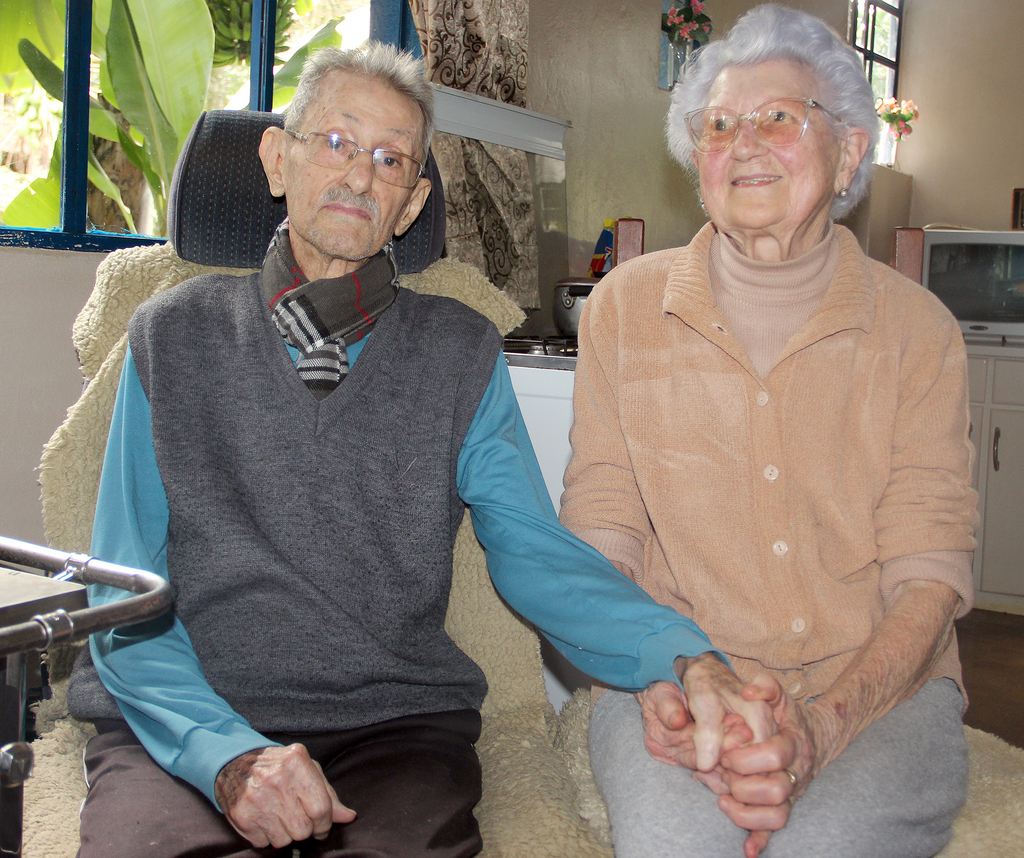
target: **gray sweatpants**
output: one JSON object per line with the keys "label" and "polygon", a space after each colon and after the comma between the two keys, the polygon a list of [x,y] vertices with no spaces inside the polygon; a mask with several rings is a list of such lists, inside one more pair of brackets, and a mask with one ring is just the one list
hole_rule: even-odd
{"label": "gray sweatpants", "polygon": [[[916,695],[864,730],[837,759],[825,768],[796,803],[786,828],[774,833],[761,858],[909,858],[933,856],[950,840],[952,823],[966,799],[968,760],[962,721],[963,697],[950,679],[929,680]],[[590,752],[595,778],[609,808],[616,858],[742,858],[746,832],[732,823],[718,807],[716,795],[692,778],[691,771],[655,761],[644,748],[640,707],[633,695],[607,690],[597,702],[590,722]]]}

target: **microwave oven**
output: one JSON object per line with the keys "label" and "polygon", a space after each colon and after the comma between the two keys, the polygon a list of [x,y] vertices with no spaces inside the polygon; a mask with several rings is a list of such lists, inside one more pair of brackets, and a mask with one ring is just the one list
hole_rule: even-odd
{"label": "microwave oven", "polygon": [[957,319],[965,336],[980,341],[1024,342],[1024,231],[996,231],[898,228],[894,245],[894,267],[916,280],[939,297]]}

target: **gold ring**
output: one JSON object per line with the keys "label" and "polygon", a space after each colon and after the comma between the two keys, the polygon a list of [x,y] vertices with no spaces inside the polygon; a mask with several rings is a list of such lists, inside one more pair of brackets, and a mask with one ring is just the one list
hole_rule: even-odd
{"label": "gold ring", "polygon": [[784,771],[790,780],[792,787],[795,787],[797,784],[797,777],[791,769],[787,768]]}

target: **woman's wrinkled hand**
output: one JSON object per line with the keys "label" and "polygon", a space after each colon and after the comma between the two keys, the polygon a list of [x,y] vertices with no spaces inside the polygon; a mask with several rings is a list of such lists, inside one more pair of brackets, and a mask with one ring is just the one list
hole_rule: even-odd
{"label": "woman's wrinkled hand", "polygon": [[755,742],[725,751],[722,756],[723,780],[729,793],[720,795],[719,806],[734,823],[751,832],[745,844],[745,858],[756,858],[767,844],[772,832],[782,829],[787,823],[794,803],[807,789],[811,782],[828,760],[829,726],[821,712],[788,696],[777,681],[768,675],[761,675],[743,689],[743,697],[770,705],[778,731],[764,742]]}

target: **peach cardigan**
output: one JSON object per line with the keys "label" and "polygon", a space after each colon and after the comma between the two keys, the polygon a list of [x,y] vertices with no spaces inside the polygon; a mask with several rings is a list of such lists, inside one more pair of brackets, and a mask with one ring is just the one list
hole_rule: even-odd
{"label": "peach cardigan", "polygon": [[[714,227],[709,224],[685,247],[647,254],[612,270],[589,296],[581,321],[572,434],[573,457],[566,473],[561,518],[568,527],[626,569],[649,594],[695,620],[745,680],[767,667],[798,700],[817,695],[829,688],[884,614],[886,601],[901,581],[915,577],[939,578],[962,594],[965,611],[974,596],[967,563],[936,564],[922,576],[913,556],[952,557],[975,548],[977,494],[972,488],[965,348],[955,320],[932,294],[863,254],[851,232],[838,225],[839,263],[821,305],[791,340],[765,378],[760,378],[713,301],[707,265]],[[961,681],[955,639],[932,673]]]}

